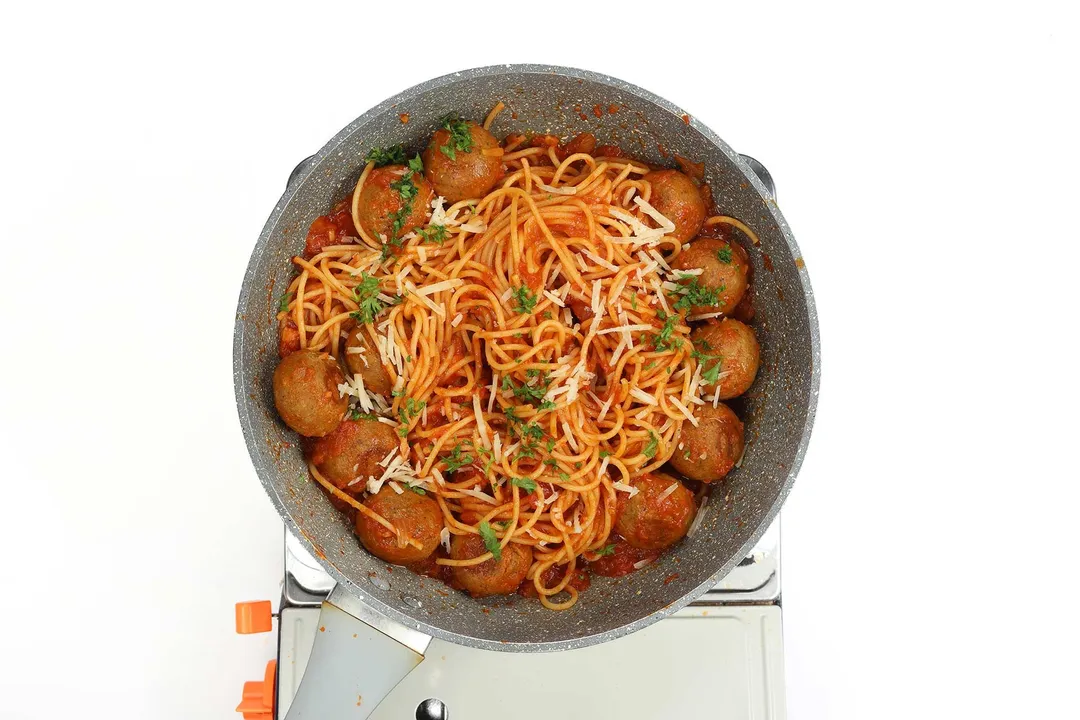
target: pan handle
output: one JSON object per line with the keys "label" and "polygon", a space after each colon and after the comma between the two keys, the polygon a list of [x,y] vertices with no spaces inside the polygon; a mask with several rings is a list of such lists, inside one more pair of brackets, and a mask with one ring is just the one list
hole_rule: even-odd
{"label": "pan handle", "polygon": [[775,199],[776,197],[776,190],[774,181],[771,175],[765,166],[753,157],[744,154],[740,154],[741,159],[746,163],[766,188],[769,194]]}
{"label": "pan handle", "polygon": [[360,720],[368,717],[401,680],[420,664],[431,638],[401,625],[374,611],[359,599],[341,588],[339,583],[323,604],[319,620],[319,628],[300,682],[284,720],[324,720],[328,718],[348,717]]}

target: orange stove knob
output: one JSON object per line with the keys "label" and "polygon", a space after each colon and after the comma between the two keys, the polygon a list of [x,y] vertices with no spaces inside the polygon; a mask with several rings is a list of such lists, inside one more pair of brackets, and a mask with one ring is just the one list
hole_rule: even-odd
{"label": "orange stove knob", "polygon": [[248,634],[268,632],[272,629],[272,608],[269,600],[236,603],[235,610],[236,633],[241,634]]}
{"label": "orange stove knob", "polygon": [[263,681],[250,681],[244,683],[241,703],[236,707],[236,711],[242,713],[243,720],[272,720],[273,716],[276,675],[276,660],[270,660],[267,665]]}

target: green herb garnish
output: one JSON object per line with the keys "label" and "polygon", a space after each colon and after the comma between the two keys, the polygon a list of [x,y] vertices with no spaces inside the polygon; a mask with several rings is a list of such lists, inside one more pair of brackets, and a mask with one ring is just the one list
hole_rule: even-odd
{"label": "green herb garnish", "polygon": [[570,478],[569,474],[564,471],[559,471],[558,474],[559,479],[564,482],[569,480]]}
{"label": "green herb garnish", "polygon": [[424,488],[419,486],[406,485],[406,488],[412,491],[417,494],[422,495],[426,495],[426,492]]}
{"label": "green herb garnish", "polygon": [[674,314],[668,315],[661,310],[658,310],[657,315],[658,319],[664,320],[664,324],[659,333],[653,336],[653,340],[654,348],[658,351],[666,351],[675,349],[681,346],[682,341],[678,338],[672,338],[672,334],[679,321],[679,316]]}
{"label": "green herb garnish", "polygon": [[537,298],[526,285],[521,287],[514,288],[512,296],[516,303],[515,311],[522,313],[528,314],[532,313],[537,303]]}
{"label": "green herb garnish", "polygon": [[354,408],[351,410],[350,419],[354,421],[365,420],[376,421],[378,420],[378,416],[372,413],[366,413]]}
{"label": "green herb garnish", "polygon": [[650,438],[649,441],[644,448],[642,452],[647,458],[653,458],[657,452],[659,439],[657,435],[653,432],[651,430],[649,434]]}
{"label": "green herb garnish", "polygon": [[733,254],[730,246],[725,246],[717,252],[718,259],[722,262],[726,264],[730,264],[733,258]]}
{"label": "green herb garnish", "polygon": [[538,410],[543,411],[552,410],[556,408],[556,402],[549,400],[543,402],[538,406]]}
{"label": "green herb garnish", "polygon": [[442,245],[449,236],[449,232],[444,225],[433,225],[419,230],[416,232],[426,241]]}
{"label": "green herb garnish", "polygon": [[406,162],[406,157],[403,146],[399,144],[385,149],[381,148],[372,148],[365,157],[365,162],[374,162],[376,167],[380,167],[392,164],[402,164]]}
{"label": "green herb garnish", "polygon": [[536,481],[530,478],[523,478],[513,477],[511,480],[511,484],[522,489],[528,493],[533,493],[536,489]]}
{"label": "green herb garnish", "polygon": [[602,556],[608,556],[614,554],[616,545],[613,543],[605,546],[595,551],[596,554]]}
{"label": "green herb garnish", "polygon": [[462,467],[471,464],[474,460],[470,454],[462,454],[461,444],[459,442],[451,451],[449,456],[442,458],[447,466],[447,473],[452,474]]}
{"label": "green herb garnish", "polygon": [[357,311],[350,313],[350,317],[364,324],[372,323],[379,313],[388,305],[378,298],[380,291],[379,279],[370,275],[366,272],[362,272],[362,280],[353,290],[353,298],[359,307]]}
{"label": "green herb garnish", "polygon": [[501,547],[498,539],[490,525],[487,521],[482,521],[479,525],[479,532],[482,539],[487,550],[492,553],[495,560],[501,560]]}
{"label": "green herb garnish", "polygon": [[599,458],[603,459],[604,458],[610,456],[611,454],[609,451],[605,450],[600,450],[599,453]]}
{"label": "green herb garnish", "polygon": [[723,285],[716,289],[710,289],[701,285],[695,276],[684,276],[680,278],[689,282],[684,285],[685,291],[678,299],[673,306],[676,311],[687,310],[696,306],[713,306],[722,307],[724,303],[719,298],[720,293],[727,289]]}
{"label": "green herb garnish", "polygon": [[287,312],[291,299],[292,295],[291,293],[284,293],[280,299],[278,307],[279,307],[279,312]]}
{"label": "green herb garnish", "polygon": [[452,160],[456,160],[456,153],[460,151],[466,153],[471,151],[473,142],[468,123],[460,119],[456,114],[452,113],[445,116],[440,122],[440,127],[449,131],[449,137],[447,143],[440,146],[439,150]]}

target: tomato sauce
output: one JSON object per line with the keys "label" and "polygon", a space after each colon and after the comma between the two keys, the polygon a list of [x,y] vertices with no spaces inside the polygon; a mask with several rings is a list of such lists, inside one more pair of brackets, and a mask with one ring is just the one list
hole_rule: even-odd
{"label": "tomato sauce", "polygon": [[588,563],[588,567],[594,575],[608,577],[620,577],[631,573],[638,569],[634,565],[644,560],[655,561],[661,554],[662,550],[645,550],[633,547],[620,537],[614,540],[614,552]]}
{"label": "tomato sauce", "polygon": [[350,200],[342,200],[334,206],[330,214],[318,217],[312,223],[308,232],[305,245],[304,256],[309,259],[320,253],[327,246],[352,242],[358,235],[351,214]]}

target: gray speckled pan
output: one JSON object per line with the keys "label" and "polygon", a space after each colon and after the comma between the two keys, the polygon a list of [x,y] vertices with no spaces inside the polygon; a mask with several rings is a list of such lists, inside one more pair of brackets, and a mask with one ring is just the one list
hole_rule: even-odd
{"label": "gray speckled pan", "polygon": [[[710,588],[747,553],[778,512],[794,481],[809,440],[818,390],[819,356],[818,329],[810,283],[793,236],[767,189],[728,145],[684,110],[646,91],[610,77],[575,69],[534,65],[507,65],[463,71],[415,86],[369,110],[336,135],[297,174],[267,220],[253,252],[242,287],[236,317],[234,353],[235,394],[246,443],[263,486],[286,523],[339,583],[377,610],[406,626],[453,642],[496,650],[549,651],[592,645],[636,631],[677,610]],[[308,225],[354,186],[369,148],[400,143],[419,151],[440,117],[451,110],[480,121],[499,100],[508,106],[491,128],[496,136],[527,131],[572,135],[585,130],[648,161],[671,164],[667,152],[703,161],[719,210],[740,218],[760,236],[761,247],[748,248],[754,271],[757,333],[762,345],[763,366],[754,386],[737,408],[746,423],[748,446],[742,466],[713,490],[703,525],[695,536],[664,554],[660,561],[623,579],[593,578],[593,585],[570,611],[552,613],[536,602],[515,597],[474,600],[439,583],[387,565],[361,549],[343,515],[334,509],[318,485],[308,479],[296,438],[277,417],[272,401],[271,378],[277,359],[276,303],[295,271],[289,259],[302,251]]]}

